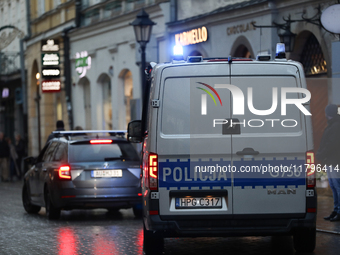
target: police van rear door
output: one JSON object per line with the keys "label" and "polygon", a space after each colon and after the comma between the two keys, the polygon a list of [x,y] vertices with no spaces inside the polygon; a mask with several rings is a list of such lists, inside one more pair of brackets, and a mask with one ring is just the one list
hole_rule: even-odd
{"label": "police van rear door", "polygon": [[215,87],[215,84],[230,84],[229,65],[227,61],[216,63],[201,63],[175,67],[165,68],[162,73],[160,93],[160,105],[158,115],[157,128],[158,132],[157,139],[157,150],[159,165],[159,214],[171,216],[180,215],[221,215],[232,214],[232,175],[227,169],[231,164],[231,134],[223,135],[221,123],[214,128],[214,120],[223,121],[230,118],[230,94],[228,90]]}
{"label": "police van rear door", "polygon": [[293,65],[268,63],[262,64],[234,62],[231,66],[231,84],[239,89],[239,97],[233,96],[233,102],[238,102],[244,100],[244,112],[237,108],[237,104],[233,104],[233,118],[237,118],[240,128],[240,134],[232,134],[232,164],[238,170],[234,173],[233,194],[233,214],[270,214],[305,213],[306,207],[306,186],[304,166],[307,148],[305,118],[304,113],[294,104],[283,105],[282,98],[300,99],[305,95],[294,90],[302,87],[297,67]]}

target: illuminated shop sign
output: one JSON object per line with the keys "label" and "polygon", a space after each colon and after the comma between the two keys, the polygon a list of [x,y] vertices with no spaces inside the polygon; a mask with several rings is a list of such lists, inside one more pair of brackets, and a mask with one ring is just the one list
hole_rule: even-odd
{"label": "illuminated shop sign", "polygon": [[47,78],[59,77],[60,75],[60,69],[58,68],[46,68],[42,69],[42,77],[44,78],[48,77]]}
{"label": "illuminated shop sign", "polygon": [[87,69],[88,71],[91,67],[91,57],[89,56],[87,51],[82,51],[81,53],[77,52],[75,58],[76,58],[75,63],[76,70],[79,75],[80,78],[84,77],[86,75]]}
{"label": "illuminated shop sign", "polygon": [[197,28],[184,32],[176,34],[175,35],[175,43],[182,46],[195,44],[200,43],[207,41],[208,37],[208,32],[207,28],[203,26],[204,27],[198,28]]}
{"label": "illuminated shop sign", "polygon": [[55,66],[59,65],[60,61],[60,58],[59,53],[43,53],[42,56],[42,66]]}
{"label": "illuminated shop sign", "polygon": [[60,92],[61,88],[61,84],[60,80],[45,80],[41,82],[41,86],[42,92],[46,93],[47,92]]}
{"label": "illuminated shop sign", "polygon": [[227,28],[227,35],[231,35],[235,34],[244,33],[248,31],[255,30],[257,29],[254,27],[255,21],[252,22],[244,24],[241,24],[233,26]]}
{"label": "illuminated shop sign", "polygon": [[59,44],[58,40],[50,39],[48,40],[43,40],[42,43],[42,51],[45,52],[59,51]]}

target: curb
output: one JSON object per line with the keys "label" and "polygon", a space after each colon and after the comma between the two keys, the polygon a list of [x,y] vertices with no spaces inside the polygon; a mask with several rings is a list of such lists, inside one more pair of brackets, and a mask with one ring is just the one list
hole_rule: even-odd
{"label": "curb", "polygon": [[317,232],[326,233],[331,234],[340,235],[340,232],[326,230],[320,229],[316,229]]}

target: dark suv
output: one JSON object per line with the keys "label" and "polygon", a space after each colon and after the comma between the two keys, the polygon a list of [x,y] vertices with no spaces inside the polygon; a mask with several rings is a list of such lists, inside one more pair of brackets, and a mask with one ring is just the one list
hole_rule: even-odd
{"label": "dark suv", "polygon": [[141,196],[140,177],[141,173],[139,156],[133,146],[123,137],[124,133],[111,131],[109,136],[87,135],[89,132],[93,133],[98,131],[80,131],[76,132],[54,132],[56,137],[45,146],[37,158],[30,157],[26,160],[33,165],[25,175],[22,196],[24,208],[29,213],[38,213],[41,207],[46,207],[46,213],[49,219],[59,219],[61,209],[106,208],[110,211],[115,211],[124,208],[132,208],[136,216],[141,216]]}

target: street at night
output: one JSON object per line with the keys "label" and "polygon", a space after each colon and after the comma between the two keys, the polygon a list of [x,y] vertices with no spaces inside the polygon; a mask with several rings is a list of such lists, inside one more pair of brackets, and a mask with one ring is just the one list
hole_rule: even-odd
{"label": "street at night", "polygon": [[[28,215],[22,206],[21,195],[22,182],[0,183],[0,223],[1,227],[0,238],[0,255],[25,254],[61,254],[65,255],[78,254],[100,254],[133,255],[143,254],[143,227],[141,218],[135,218],[131,209],[121,210],[116,215],[110,215],[105,209],[62,211],[60,220],[50,221],[45,217],[45,208],[42,208],[38,215]],[[195,254],[200,255],[213,254],[217,255],[228,254],[253,255],[258,254],[265,255],[269,254],[282,255],[295,254],[291,237],[231,237],[229,238],[169,238],[165,240],[164,254],[183,255]],[[316,248],[313,254],[318,255],[339,255],[340,222],[327,222],[322,219],[328,212],[332,201],[331,197],[320,197],[318,214],[317,229],[329,231],[328,233],[318,231]]]}

